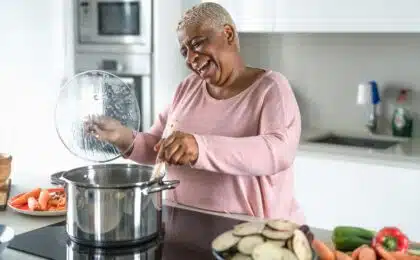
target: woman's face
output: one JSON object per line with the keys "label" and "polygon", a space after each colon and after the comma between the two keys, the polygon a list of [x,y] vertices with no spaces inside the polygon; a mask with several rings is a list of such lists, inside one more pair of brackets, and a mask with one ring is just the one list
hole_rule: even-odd
{"label": "woman's face", "polygon": [[234,34],[232,28],[226,25],[223,31],[216,31],[207,27],[201,26],[187,26],[187,27],[178,31],[178,38],[180,45],[180,50],[181,54],[185,59],[187,67],[189,68],[210,84],[218,86],[222,85],[232,70],[232,57],[236,52],[234,44]]}

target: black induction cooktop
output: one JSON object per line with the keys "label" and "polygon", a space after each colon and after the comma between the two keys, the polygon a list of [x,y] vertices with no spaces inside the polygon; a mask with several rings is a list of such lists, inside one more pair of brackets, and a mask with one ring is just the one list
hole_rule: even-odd
{"label": "black induction cooktop", "polygon": [[197,259],[201,260],[214,259],[211,250],[211,241],[219,234],[231,228],[241,221],[167,206],[162,207],[163,214],[164,230],[158,238],[138,246],[114,248],[115,249],[101,249],[82,246],[71,241],[67,236],[65,229],[65,221],[17,235],[10,244],[9,248],[48,259],[58,260],[101,259],[110,259],[114,260],[118,259],[157,260],[168,260]]}

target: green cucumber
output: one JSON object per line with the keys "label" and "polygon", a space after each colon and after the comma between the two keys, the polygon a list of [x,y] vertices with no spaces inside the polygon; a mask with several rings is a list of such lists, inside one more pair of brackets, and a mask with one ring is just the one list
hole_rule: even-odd
{"label": "green cucumber", "polygon": [[336,250],[337,250],[344,252],[350,252],[354,250],[363,245],[369,245],[371,244],[371,240],[358,237],[353,236],[355,237],[332,237],[332,240],[334,244]]}
{"label": "green cucumber", "polygon": [[333,232],[333,236],[345,236],[345,237],[349,236],[353,237],[354,236],[358,237],[372,240],[374,238],[375,234],[375,232],[362,228],[358,227],[344,226],[338,226],[334,228]]}
{"label": "green cucumber", "polygon": [[334,228],[332,236],[332,240],[334,244],[336,249],[340,251],[347,252],[352,251],[359,247],[363,245],[370,245],[375,235],[375,232],[365,229],[357,227],[345,226],[339,226]]}

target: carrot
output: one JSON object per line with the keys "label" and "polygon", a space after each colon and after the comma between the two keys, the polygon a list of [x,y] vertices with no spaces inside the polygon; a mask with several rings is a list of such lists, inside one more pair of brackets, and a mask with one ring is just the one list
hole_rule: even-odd
{"label": "carrot", "polygon": [[366,247],[361,248],[361,249],[358,256],[358,260],[376,260],[376,254],[374,250],[374,249],[371,248],[366,246]]}
{"label": "carrot", "polygon": [[407,254],[399,252],[386,252],[388,253],[396,260],[420,260],[420,256]]}
{"label": "carrot", "polygon": [[380,246],[375,246],[374,248],[377,253],[379,257],[385,260],[395,260],[400,259],[398,260],[408,259],[406,258],[397,258],[390,252],[389,252],[382,247]]}
{"label": "carrot", "polygon": [[362,248],[367,247],[367,245],[363,245],[359,247],[353,251],[351,256],[353,260],[357,260],[359,256],[360,252]]}
{"label": "carrot", "polygon": [[48,202],[50,198],[49,192],[46,190],[42,190],[39,196],[38,200],[40,207],[41,210],[46,210],[48,205]]}
{"label": "carrot", "polygon": [[405,254],[409,259],[414,260],[420,260],[420,256],[411,254]]}
{"label": "carrot", "polygon": [[[336,252],[335,250],[335,260],[351,260],[351,257],[348,255],[342,252],[337,250]],[[319,258],[323,260],[323,258],[321,257]]]}
{"label": "carrot", "polygon": [[312,246],[314,250],[319,257],[319,259],[326,260],[335,260],[335,256],[333,251],[331,250],[322,242],[320,240],[314,239],[312,242]]}
{"label": "carrot", "polygon": [[10,205],[14,207],[23,205],[27,204],[29,198],[32,197],[35,199],[36,199],[39,197],[41,190],[41,188],[37,188],[16,198],[10,202]]}

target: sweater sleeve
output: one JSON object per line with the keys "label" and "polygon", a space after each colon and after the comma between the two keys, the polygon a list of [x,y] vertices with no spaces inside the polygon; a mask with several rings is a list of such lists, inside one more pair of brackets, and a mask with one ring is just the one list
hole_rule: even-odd
{"label": "sweater sleeve", "polygon": [[199,156],[192,168],[201,169],[225,174],[238,175],[258,176],[275,174],[289,168],[293,163],[300,139],[301,127],[301,122],[300,113],[296,99],[291,88],[286,80],[274,83],[275,86],[271,86],[264,96],[260,117],[259,135],[248,137],[230,137],[206,135],[195,135],[199,150]]}
{"label": "sweater sleeve", "polygon": [[152,149],[157,143],[160,139],[163,133],[165,127],[169,112],[171,106],[167,106],[165,110],[161,113],[159,115],[157,119],[154,123],[151,128],[148,132],[138,132],[135,137],[134,142],[133,148],[130,155],[126,158],[138,163],[143,164],[154,164],[156,159],[157,153]]}
{"label": "sweater sleeve", "polygon": [[133,148],[130,154],[126,158],[141,164],[155,164],[157,153],[153,148],[158,142],[161,139],[167,123],[168,119],[170,116],[174,107],[181,101],[183,92],[191,80],[192,76],[190,75],[185,79],[178,85],[173,97],[172,101],[159,115],[157,119],[152,126],[147,132],[138,132],[135,137],[134,142]]}

